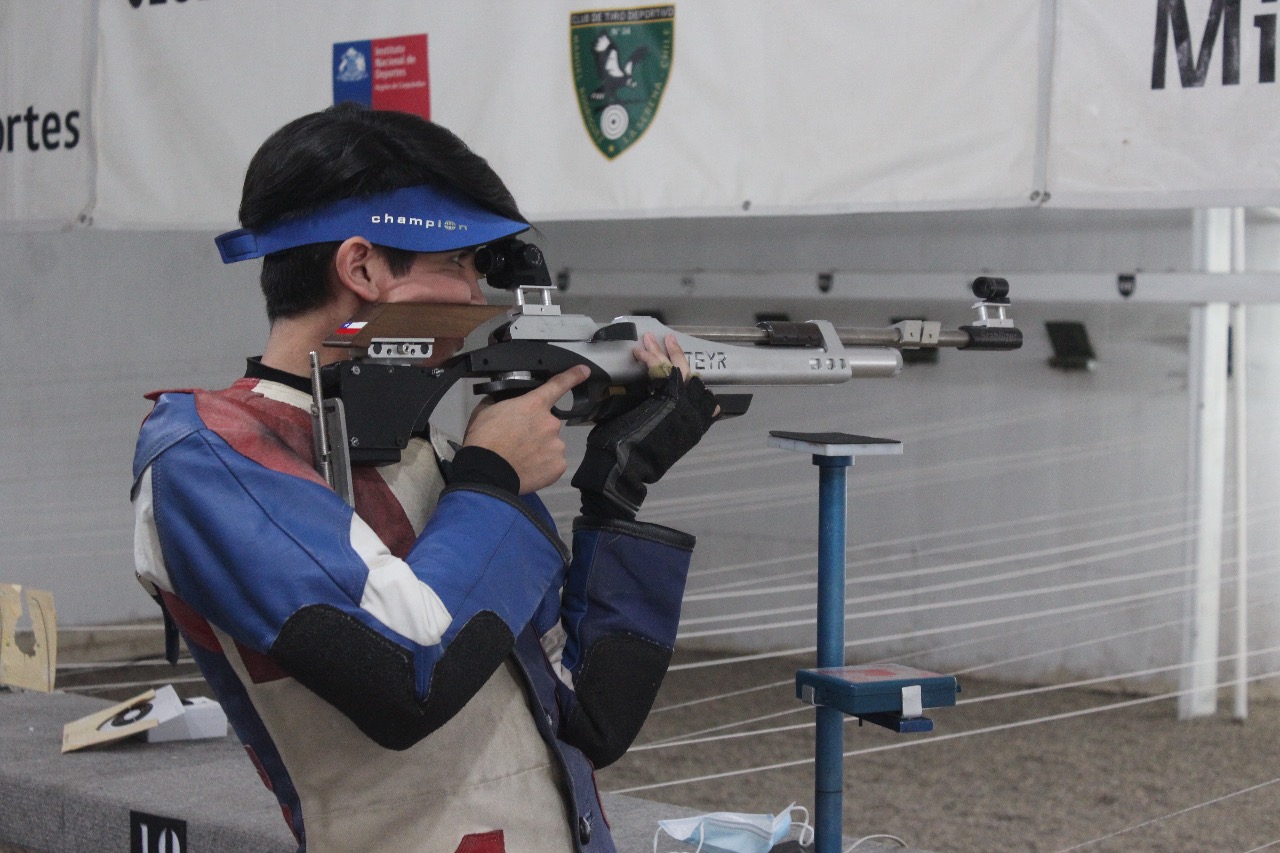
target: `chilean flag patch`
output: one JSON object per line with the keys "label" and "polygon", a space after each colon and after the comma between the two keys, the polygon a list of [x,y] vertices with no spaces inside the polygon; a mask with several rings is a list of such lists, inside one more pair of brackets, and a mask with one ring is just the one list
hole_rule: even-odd
{"label": "chilean flag patch", "polygon": [[375,110],[401,111],[418,115],[425,119],[431,119],[427,33],[333,44],[333,102],[353,101]]}
{"label": "chilean flag patch", "polygon": [[336,330],[336,334],[343,335],[355,335],[368,324],[366,321],[352,321],[344,324]]}

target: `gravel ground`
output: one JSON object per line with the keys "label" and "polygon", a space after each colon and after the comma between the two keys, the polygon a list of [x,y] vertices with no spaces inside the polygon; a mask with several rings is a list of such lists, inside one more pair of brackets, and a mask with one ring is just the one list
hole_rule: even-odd
{"label": "gravel ground", "polygon": [[[846,727],[845,751],[898,747],[845,758],[845,833],[853,838],[879,832],[898,836],[912,847],[936,851],[1057,851],[1076,848],[1093,851],[1251,851],[1280,843],[1280,701],[1255,699],[1244,724],[1230,719],[1230,700],[1224,692],[1218,717],[1179,723],[1173,700],[1141,702],[1123,708],[962,737],[955,734],[1143,698],[1082,690],[1052,690],[1019,697],[974,701],[1018,690],[1019,686],[962,678],[961,705],[928,712],[937,726],[932,734],[900,735],[871,725]],[[811,758],[814,732],[808,725],[797,730],[662,749],[635,750],[597,775],[603,791],[625,791],[639,786]],[[813,766],[808,764],[632,792],[633,796],[715,810],[776,813],[793,801],[812,806]],[[741,696],[654,712],[639,740],[642,744],[799,706],[790,683]],[[803,661],[782,659],[672,672],[654,708],[792,678]],[[812,712],[804,710],[744,727],[755,729],[812,722]]]}

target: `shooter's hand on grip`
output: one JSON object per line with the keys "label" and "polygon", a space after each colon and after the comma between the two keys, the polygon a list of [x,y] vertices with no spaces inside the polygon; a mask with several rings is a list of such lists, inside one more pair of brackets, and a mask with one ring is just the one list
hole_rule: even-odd
{"label": "shooter's hand on grip", "polygon": [[647,485],[658,481],[672,465],[695,445],[720,413],[714,396],[697,376],[691,376],[687,359],[672,335],[665,338],[665,350],[650,333],[645,335],[642,346],[635,349],[635,357],[645,365],[656,384],[655,392],[636,407],[596,425],[588,437],[586,453],[571,483],[582,492],[582,515],[599,519],[633,520],[647,492]]}
{"label": "shooter's hand on grip", "polygon": [[564,423],[551,412],[552,407],[563,395],[591,375],[586,367],[578,366],[551,377],[545,384],[519,396],[498,403],[486,398],[475,410],[467,427],[463,444],[485,448],[498,454],[512,467],[519,478],[519,494],[528,494],[555,483],[566,471],[565,445],[559,434]]}

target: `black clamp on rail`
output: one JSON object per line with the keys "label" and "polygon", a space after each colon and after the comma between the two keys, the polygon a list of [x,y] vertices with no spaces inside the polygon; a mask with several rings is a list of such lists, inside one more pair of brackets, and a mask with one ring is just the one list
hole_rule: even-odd
{"label": "black clamp on rail", "polygon": [[[969,337],[969,343],[957,349],[980,350],[1014,350],[1022,347],[1023,335],[1005,315],[1005,308],[1011,303],[1008,297],[1009,285],[1007,279],[991,276],[979,276],[971,284],[971,291],[981,301],[974,306],[979,310],[980,318],[977,323],[960,327]],[[996,317],[989,316],[989,311],[995,311]]]}

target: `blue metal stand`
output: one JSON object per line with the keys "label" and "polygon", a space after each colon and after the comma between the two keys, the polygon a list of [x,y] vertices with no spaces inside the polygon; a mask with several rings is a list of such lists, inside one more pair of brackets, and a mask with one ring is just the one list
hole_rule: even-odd
{"label": "blue metal stand", "polygon": [[[853,464],[853,456],[827,456],[815,454],[812,461],[819,467],[819,551],[817,607],[817,664],[819,668],[844,666],[846,508],[846,469]],[[828,707],[818,707],[816,713],[815,788],[815,853],[840,853],[842,837],[843,737],[844,714],[840,710]]]}
{"label": "blue metal stand", "polygon": [[846,474],[856,455],[902,454],[902,445],[897,441],[838,433],[797,433],[770,431],[769,446],[812,454],[812,461],[819,469],[819,547],[817,613],[817,669],[797,672],[797,697],[816,706],[815,791],[814,815],[815,853],[842,853],[844,717],[847,713],[900,732],[931,730],[932,722],[919,714],[921,708],[955,703],[956,679],[892,664],[874,667],[845,667],[845,622]]}

